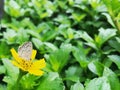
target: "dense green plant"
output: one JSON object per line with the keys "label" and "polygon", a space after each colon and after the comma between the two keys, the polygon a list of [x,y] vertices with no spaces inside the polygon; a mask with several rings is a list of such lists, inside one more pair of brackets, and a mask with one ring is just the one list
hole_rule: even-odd
{"label": "dense green plant", "polygon": [[[18,90],[18,86],[20,90],[120,90],[120,55],[119,57],[120,49],[120,5],[120,0],[63,0],[65,1],[59,0],[23,0],[25,1],[19,0],[5,0],[4,15],[2,22],[2,29],[0,33],[0,74],[1,78],[0,85],[0,90]],[[17,85],[17,79],[19,75],[20,71],[19,69],[11,64],[12,57],[10,51],[12,47],[16,49],[22,44],[27,41],[31,41],[34,47],[37,51],[37,58],[45,58],[47,64],[45,68],[44,67],[45,74],[40,77],[32,75],[28,73],[22,76],[20,80],[19,85]]]}

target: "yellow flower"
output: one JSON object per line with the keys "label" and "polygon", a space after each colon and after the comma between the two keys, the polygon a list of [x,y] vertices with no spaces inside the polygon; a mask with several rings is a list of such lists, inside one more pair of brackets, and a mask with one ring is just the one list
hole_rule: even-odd
{"label": "yellow flower", "polygon": [[13,56],[15,60],[12,60],[13,65],[17,66],[18,67],[24,71],[27,71],[31,74],[37,75],[38,76],[43,75],[44,71],[40,70],[41,69],[45,67],[46,65],[45,60],[43,59],[37,60],[33,62],[34,59],[36,55],[36,50],[32,50],[31,60],[26,60],[20,57],[19,56],[17,52],[16,52],[14,48],[11,49],[12,56]]}

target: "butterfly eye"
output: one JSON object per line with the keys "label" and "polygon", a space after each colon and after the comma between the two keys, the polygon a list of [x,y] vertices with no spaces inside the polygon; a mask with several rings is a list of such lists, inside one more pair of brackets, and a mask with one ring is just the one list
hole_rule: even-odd
{"label": "butterfly eye", "polygon": [[32,43],[31,42],[27,42],[25,43],[18,48],[18,55],[22,58],[26,60],[30,60],[31,59],[32,51]]}

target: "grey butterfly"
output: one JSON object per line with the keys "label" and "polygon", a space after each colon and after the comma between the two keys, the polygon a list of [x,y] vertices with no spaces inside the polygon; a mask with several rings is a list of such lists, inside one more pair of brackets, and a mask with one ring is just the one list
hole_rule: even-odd
{"label": "grey butterfly", "polygon": [[32,51],[32,47],[33,47],[31,42],[27,42],[25,43],[18,48],[18,54],[22,59],[29,60],[31,59]]}

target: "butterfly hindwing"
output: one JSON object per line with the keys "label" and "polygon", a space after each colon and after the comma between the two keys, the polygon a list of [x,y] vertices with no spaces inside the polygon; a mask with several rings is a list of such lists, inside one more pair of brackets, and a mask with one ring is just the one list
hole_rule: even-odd
{"label": "butterfly hindwing", "polygon": [[32,43],[31,42],[27,42],[25,43],[18,48],[18,55],[22,58],[26,60],[30,60],[32,53]]}

